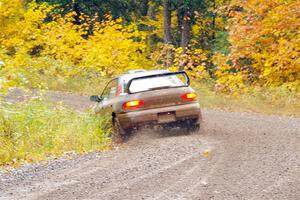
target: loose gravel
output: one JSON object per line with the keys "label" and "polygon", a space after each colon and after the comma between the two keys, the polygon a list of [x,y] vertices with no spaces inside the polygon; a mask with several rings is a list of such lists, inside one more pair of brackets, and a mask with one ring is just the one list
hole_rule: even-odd
{"label": "loose gravel", "polygon": [[[152,130],[143,130],[132,137],[125,143],[120,145],[111,151],[94,153],[80,156],[74,154],[64,156],[63,158],[34,165],[28,165],[9,172],[0,171],[0,199],[18,199],[87,199],[116,200],[120,199],[137,200],[143,199],[202,200],[214,199],[219,200],[263,200],[267,199],[294,200],[300,200],[300,118],[269,116],[247,113],[234,113],[215,110],[203,110],[204,121],[200,132],[192,135],[185,135],[176,130],[168,134],[157,133]],[[50,99],[62,101],[83,111],[89,104],[85,97],[55,92],[47,94]]]}

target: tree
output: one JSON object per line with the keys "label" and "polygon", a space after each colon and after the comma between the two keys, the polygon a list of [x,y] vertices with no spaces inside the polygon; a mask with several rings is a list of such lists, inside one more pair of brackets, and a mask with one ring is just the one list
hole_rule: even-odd
{"label": "tree", "polygon": [[228,85],[228,82],[238,85],[256,85],[272,87],[284,86],[290,90],[299,90],[300,81],[300,53],[299,49],[300,39],[300,24],[299,19],[300,1],[265,0],[255,1],[248,1],[246,5],[244,0],[238,0],[232,3],[227,11],[230,18],[228,23],[229,31],[229,38],[231,45],[229,56],[221,61],[224,63],[219,63],[219,68],[217,74],[218,82],[222,85]]}
{"label": "tree", "polygon": [[[180,0],[178,6],[177,14],[178,20],[178,25],[182,27],[179,27],[179,28],[181,39],[180,45],[183,51],[182,52],[184,55],[186,52],[190,39],[191,26],[192,20],[191,21],[192,16],[192,12],[191,1],[189,0]],[[184,69],[185,65],[185,62],[183,61],[182,60],[179,64],[178,68],[180,71]]]}
{"label": "tree", "polygon": [[184,1],[182,7],[182,18],[183,16],[182,23],[182,27],[181,42],[181,46],[185,53],[185,51],[188,46],[190,38],[191,27],[192,23],[192,15],[193,11],[191,5],[191,1],[187,0],[189,1]]}
{"label": "tree", "polygon": [[99,19],[104,19],[106,14],[112,15],[114,19],[122,17],[124,20],[130,21],[133,15],[139,17],[147,15],[148,7],[149,0],[111,0],[107,1],[99,0],[37,0],[38,3],[45,2],[53,5],[57,5],[61,8],[60,13],[64,14],[74,10],[74,5],[81,12],[91,17],[97,15],[99,16]]}
{"label": "tree", "polygon": [[172,40],[171,27],[171,0],[164,0],[164,4],[163,5],[164,9],[163,13],[164,11],[164,40],[165,44],[172,44]]}
{"label": "tree", "polygon": [[163,9],[164,15],[164,36],[165,50],[166,58],[164,62],[164,66],[168,68],[169,67],[172,65],[172,42],[171,25],[171,0],[165,0],[163,1],[163,5],[164,11]]}

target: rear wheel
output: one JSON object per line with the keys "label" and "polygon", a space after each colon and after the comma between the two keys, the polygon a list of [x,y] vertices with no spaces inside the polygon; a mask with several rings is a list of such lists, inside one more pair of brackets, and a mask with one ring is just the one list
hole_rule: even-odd
{"label": "rear wheel", "polygon": [[186,120],[186,122],[184,124],[184,128],[186,128],[188,134],[196,133],[199,132],[200,128],[200,123],[199,125],[198,119],[194,119],[192,120]]}
{"label": "rear wheel", "polygon": [[191,125],[187,128],[187,131],[190,133],[195,133],[199,132],[200,128],[200,124],[193,124]]}

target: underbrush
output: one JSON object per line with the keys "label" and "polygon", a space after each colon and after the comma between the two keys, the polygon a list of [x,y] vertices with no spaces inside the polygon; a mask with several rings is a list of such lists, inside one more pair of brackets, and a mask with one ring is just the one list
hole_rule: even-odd
{"label": "underbrush", "polygon": [[80,113],[64,106],[58,103],[51,103],[37,98],[29,101],[14,104],[1,102],[0,113],[0,165],[12,164],[16,165],[22,163],[38,162],[47,158],[54,158],[67,152],[71,152],[82,153],[94,151],[99,151],[109,149],[111,141],[109,137],[110,127],[107,119],[103,117],[87,113]]}
{"label": "underbrush", "polygon": [[[91,95],[100,94],[102,90],[106,85],[106,83],[111,79],[103,77],[98,71],[92,70],[80,70],[76,73],[72,75],[66,75],[67,68],[63,71],[59,71],[54,67],[49,67],[49,69],[41,71],[41,70],[30,69],[28,72],[24,73],[24,79],[21,83],[20,86],[31,89],[37,89],[58,91],[62,91],[71,92],[84,95]],[[62,68],[61,66],[57,66],[58,69]]]}
{"label": "underbrush", "polygon": [[255,88],[250,88],[247,92],[241,93],[237,95],[227,94],[219,92],[215,92],[212,84],[204,83],[194,83],[193,88],[197,91],[201,105],[205,108],[219,109],[240,112],[253,112],[271,115],[280,115],[289,116],[300,117],[300,95],[290,91],[284,88],[263,88],[259,87]]}
{"label": "underbrush", "polygon": [[[226,110],[242,112],[253,112],[274,115],[297,116],[295,117],[300,117],[300,94],[295,91],[290,91],[283,87],[273,88],[262,88],[264,87],[249,88],[245,91],[233,94],[228,94],[220,92],[216,92],[214,86],[214,81],[209,82],[198,82],[192,79],[192,87],[196,90],[199,95],[199,100],[203,108],[221,109]],[[71,92],[80,94],[89,95],[95,94],[100,95],[103,89],[110,78],[105,78],[95,71],[84,71],[74,76],[67,77],[61,76],[55,76],[45,73],[30,73],[27,77],[28,82],[24,87],[31,88],[38,88],[54,90]],[[42,81],[44,85],[39,85]]]}

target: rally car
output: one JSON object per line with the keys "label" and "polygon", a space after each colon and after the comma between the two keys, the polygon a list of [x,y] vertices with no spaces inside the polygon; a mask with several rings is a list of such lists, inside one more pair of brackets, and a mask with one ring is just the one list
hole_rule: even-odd
{"label": "rally car", "polygon": [[119,135],[125,135],[129,133],[133,130],[146,125],[158,125],[164,127],[181,127],[191,132],[197,131],[199,129],[201,120],[201,112],[196,92],[190,87],[190,80],[186,72],[171,72],[167,70],[153,70],[149,71],[143,70],[134,70],[115,78],[108,82],[101,95],[95,95],[90,97],[90,100],[97,103],[93,110],[97,113],[105,113],[111,115],[115,133]]}

